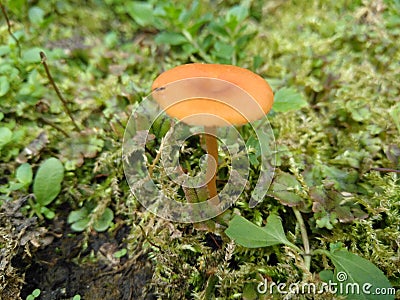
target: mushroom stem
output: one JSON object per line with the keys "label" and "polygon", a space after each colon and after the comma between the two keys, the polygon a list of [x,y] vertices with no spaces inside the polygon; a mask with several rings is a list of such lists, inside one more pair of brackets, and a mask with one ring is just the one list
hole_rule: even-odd
{"label": "mushroom stem", "polygon": [[[205,126],[205,140],[207,149],[207,153],[214,158],[216,166],[216,171],[218,167],[218,143],[216,137],[216,127],[211,127]],[[216,174],[217,170],[214,174],[211,173],[213,168],[209,168],[212,164],[212,158],[208,159],[207,169],[207,173],[206,178],[210,178],[212,176],[211,180],[207,183],[207,187],[209,192],[209,197],[212,198],[218,195],[217,193],[216,180]]]}

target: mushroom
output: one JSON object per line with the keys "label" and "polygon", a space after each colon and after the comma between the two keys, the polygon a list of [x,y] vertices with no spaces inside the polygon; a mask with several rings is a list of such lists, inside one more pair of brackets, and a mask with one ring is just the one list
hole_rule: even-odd
{"label": "mushroom", "polygon": [[218,166],[218,144],[216,136],[217,127],[232,125],[242,125],[262,118],[271,109],[273,102],[273,92],[268,83],[260,76],[246,69],[231,65],[194,63],[179,66],[166,71],[158,76],[152,85],[153,97],[169,116],[176,118],[189,125],[204,126],[206,147],[209,155],[206,174],[209,197],[217,200],[216,174],[212,170]]}

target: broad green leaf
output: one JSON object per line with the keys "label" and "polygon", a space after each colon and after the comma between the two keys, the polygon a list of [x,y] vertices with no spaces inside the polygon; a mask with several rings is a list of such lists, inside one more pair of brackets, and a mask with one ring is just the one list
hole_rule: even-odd
{"label": "broad green leaf", "polygon": [[18,167],[18,168],[16,172],[16,178],[23,184],[28,186],[32,181],[33,176],[32,169],[31,165],[29,163],[25,163]]}
{"label": "broad green leaf", "polygon": [[300,196],[296,194],[294,190],[300,189],[301,185],[293,175],[286,173],[282,172],[277,175],[273,182],[272,189],[272,195],[279,201],[283,204],[291,207],[296,206],[300,206],[304,205],[304,200]]}
{"label": "broad green leaf", "polygon": [[238,25],[244,21],[247,17],[249,12],[248,7],[244,5],[237,5],[228,10],[228,11],[226,15],[225,21],[225,26],[231,30],[232,31],[234,31]]}
{"label": "broad green leaf", "polygon": [[211,23],[210,21],[209,27],[210,33],[213,34],[218,35],[222,37],[229,37],[229,34],[224,24],[220,24],[219,22],[213,21]]}
{"label": "broad green leaf", "polygon": [[[337,283],[338,294],[346,295],[346,299],[350,300],[355,299],[359,300],[366,299],[395,299],[394,295],[378,295],[374,292],[376,291],[385,289],[387,291],[392,288],[391,284],[382,271],[369,261],[346,250],[340,250],[338,251],[323,251],[332,261],[335,266],[335,270],[333,278],[333,281]],[[358,287],[360,292],[356,293]],[[340,286],[342,286],[342,290],[340,290]],[[346,287],[348,292],[346,294]]]}
{"label": "broad green leaf", "polygon": [[10,84],[8,78],[5,76],[0,76],[0,97],[6,95],[10,88]]}
{"label": "broad green leaf", "polygon": [[140,25],[143,26],[153,25],[154,21],[153,8],[152,4],[144,2],[134,1],[126,4],[125,5],[127,13]]}
{"label": "broad green leaf", "polygon": [[276,215],[272,214],[267,218],[267,223],[265,227],[260,227],[254,224],[246,219],[242,217],[237,215],[229,222],[229,226],[226,230],[225,233],[238,244],[250,248],[266,247],[275,245],[279,244],[283,244],[287,245],[291,247],[297,248],[298,247],[288,241],[285,235],[280,218]]}
{"label": "broad green leaf", "polygon": [[112,221],[114,217],[113,211],[109,208],[106,208],[102,216],[95,222],[94,221],[94,226],[93,226],[96,231],[101,232],[107,230],[108,227],[110,226]]}
{"label": "broad green leaf", "polygon": [[68,216],[67,221],[68,224],[74,223],[87,217],[89,213],[86,207],[82,207],[81,209],[73,211],[72,210]]}
{"label": "broad green leaf", "polygon": [[249,9],[247,5],[236,5],[229,9],[227,13],[226,14],[226,18],[228,21],[232,19],[233,18],[235,18],[237,22],[241,22],[243,21],[247,18],[249,13]]}
{"label": "broad green leaf", "polygon": [[12,137],[12,132],[9,128],[5,127],[0,127],[0,151],[4,146],[5,145],[11,141]]}
{"label": "broad green leaf", "polygon": [[41,51],[44,51],[40,48],[34,47],[35,48],[31,48],[26,51],[23,52],[22,58],[24,62],[29,63],[37,63],[41,61],[40,54]]}
{"label": "broad green leaf", "polygon": [[158,44],[176,45],[180,45],[184,44],[188,42],[186,38],[181,34],[180,33],[168,32],[160,32],[155,38],[155,42]]}
{"label": "broad green leaf", "polygon": [[318,274],[321,280],[325,282],[329,282],[330,279],[332,281],[334,277],[334,274],[332,270],[323,270]]}
{"label": "broad green leaf", "polygon": [[39,25],[43,22],[44,16],[44,11],[40,8],[36,6],[34,6],[29,9],[28,14],[30,22],[34,24]]}
{"label": "broad green leaf", "polygon": [[298,110],[308,105],[307,101],[303,98],[303,96],[294,89],[292,88],[281,88],[281,89],[277,91],[274,97],[274,99],[273,110],[277,112],[286,112]]}
{"label": "broad green leaf", "polygon": [[64,173],[64,168],[62,163],[56,158],[49,158],[40,166],[37,172],[34,180],[33,191],[36,198],[37,202],[43,206],[45,206],[52,202],[57,196],[61,189],[61,183],[63,179]]}
{"label": "broad green leaf", "polygon": [[223,42],[217,41],[214,45],[215,50],[215,54],[219,57],[230,59],[230,58],[234,52],[234,47],[231,45]]}
{"label": "broad green leaf", "polygon": [[10,182],[9,189],[11,191],[19,190],[20,189],[24,187],[25,185],[24,183],[18,182]]}
{"label": "broad green leaf", "polygon": [[87,215],[87,217],[76,222],[75,222],[71,225],[71,229],[74,231],[79,232],[84,231],[87,227],[90,221],[90,219]]}

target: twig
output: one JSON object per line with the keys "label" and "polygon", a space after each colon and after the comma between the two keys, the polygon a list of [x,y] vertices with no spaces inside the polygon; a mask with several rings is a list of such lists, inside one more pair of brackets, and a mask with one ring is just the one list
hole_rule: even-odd
{"label": "twig", "polygon": [[391,172],[400,173],[400,170],[388,168],[375,167],[371,167],[370,170],[373,170],[381,172]]}
{"label": "twig", "polygon": [[148,237],[145,231],[141,225],[140,224],[136,225],[140,228],[145,239],[148,243],[154,247],[158,248],[161,252],[162,250],[162,248],[151,241]]}
{"label": "twig", "polygon": [[292,207],[293,210],[300,227],[300,230],[302,238],[304,249],[304,255],[303,253],[305,265],[307,271],[310,271],[311,261],[311,256],[309,242],[307,231],[303,218],[299,210],[298,210],[294,207]]}
{"label": "twig", "polygon": [[53,78],[51,74],[47,64],[46,61],[47,58],[44,52],[41,51],[40,53],[41,61],[45,69],[47,76],[49,80],[56,92],[64,107],[65,111],[71,120],[74,126],[77,131],[80,131],[80,129],[76,123],[68,107],[67,101],[65,99],[62,95]]}
{"label": "twig", "polygon": [[61,132],[64,136],[69,137],[70,137],[70,135],[60,127],[52,122],[42,117],[39,117],[39,120],[48,125],[52,127]]}
{"label": "twig", "polygon": [[18,48],[19,56],[20,58],[21,56],[21,49],[20,44],[18,40],[14,35],[11,30],[11,24],[8,17],[6,10],[3,4],[0,1],[0,6],[3,14],[5,18],[7,25],[8,31],[10,35],[14,40],[15,41]]}
{"label": "twig", "polygon": [[[370,170],[381,172],[389,172],[400,173],[400,170],[396,169],[380,167],[371,167],[366,171],[372,171]],[[358,170],[362,170],[361,169],[360,167],[353,167],[355,166],[351,167],[350,168]]]}

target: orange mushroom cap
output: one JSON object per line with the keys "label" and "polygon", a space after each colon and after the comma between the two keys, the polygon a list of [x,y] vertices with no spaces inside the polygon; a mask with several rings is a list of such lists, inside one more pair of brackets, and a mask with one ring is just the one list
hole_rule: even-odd
{"label": "orange mushroom cap", "polygon": [[246,69],[231,65],[194,63],[179,66],[164,72],[156,78],[152,86],[153,98],[165,109],[167,114],[191,125],[222,126],[229,124],[240,125],[262,118],[271,109],[273,102],[273,92],[268,83],[260,76]]}

